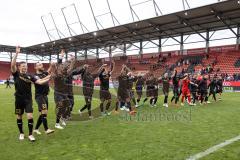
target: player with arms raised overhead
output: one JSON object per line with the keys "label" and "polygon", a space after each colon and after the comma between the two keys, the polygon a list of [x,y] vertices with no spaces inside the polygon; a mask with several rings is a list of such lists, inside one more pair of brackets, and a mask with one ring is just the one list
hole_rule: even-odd
{"label": "player with arms raised overhead", "polygon": [[[62,121],[62,125],[66,126],[66,122],[68,114],[69,108],[71,107],[71,103],[69,98],[68,95],[69,87],[67,83],[67,79],[71,73],[75,66],[75,62],[76,62],[73,58],[70,63],[63,63],[60,61],[59,60],[57,64],[54,63],[52,64],[51,73],[53,77],[54,83],[54,99],[56,106],[56,121],[55,128],[59,129],[63,129],[63,128],[60,124],[60,120]],[[65,54],[65,51],[62,49],[60,54],[63,55]]]}
{"label": "player with arms raised overhead", "polygon": [[33,114],[32,99],[31,84],[34,83],[41,85],[46,83],[50,80],[51,76],[49,75],[42,79],[37,79],[32,75],[27,73],[27,63],[25,62],[20,62],[18,67],[17,69],[16,63],[17,57],[20,52],[20,47],[16,47],[16,54],[13,59],[11,63],[11,71],[13,75],[14,79],[15,91],[15,113],[17,116],[17,122],[18,128],[20,133],[19,140],[23,140],[24,138],[22,116],[26,111],[28,122],[29,135],[28,137],[30,141],[35,141],[35,137],[32,135],[33,131]]}
{"label": "player with arms raised overhead", "polygon": [[[103,70],[101,70],[99,75],[100,85],[100,101],[101,99],[100,108],[101,113],[104,117],[104,115],[110,115],[109,111],[108,111],[111,104],[111,94],[109,90],[109,81],[111,76],[114,69],[115,64],[113,60],[112,63],[113,64],[109,66],[111,67],[105,67],[101,69]],[[104,102],[107,101],[107,102],[105,109],[105,113],[104,110]]]}
{"label": "player with arms raised overhead", "polygon": [[[119,84],[117,94],[117,101],[115,111],[119,110],[118,109],[118,106],[120,106],[120,109],[123,110],[129,111],[130,115],[136,114],[135,113],[134,109],[133,111],[132,109],[130,101],[129,84],[129,78],[128,73],[132,71],[125,65],[122,65],[122,69],[120,74],[117,78],[117,80]],[[126,103],[126,108],[125,106]]]}
{"label": "player with arms raised overhead", "polygon": [[[84,110],[87,109],[88,109],[89,118],[92,119],[93,117],[91,112],[92,102],[92,97],[94,90],[94,80],[97,78],[104,67],[108,65],[104,64],[98,69],[97,73],[91,73],[90,66],[88,65],[84,65],[83,69],[80,69],[79,74],[81,74],[81,78],[83,82],[83,93],[85,100],[85,105],[79,110],[80,116]],[[75,74],[77,74],[76,72]]]}

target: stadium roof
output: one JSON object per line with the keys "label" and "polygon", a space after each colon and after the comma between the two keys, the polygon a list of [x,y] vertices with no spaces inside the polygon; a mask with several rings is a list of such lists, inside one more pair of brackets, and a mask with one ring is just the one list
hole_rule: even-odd
{"label": "stadium roof", "polygon": [[[205,37],[199,33],[208,31],[212,31],[226,29],[232,29],[233,27],[237,27],[240,23],[240,5],[237,0],[230,0],[222,2],[187,10],[152,18],[118,26],[84,34],[79,35],[69,38],[62,39],[54,41],[36,45],[24,48],[23,50],[28,53],[42,55],[56,54],[59,50],[59,48],[64,48],[68,51],[78,51],[86,49],[90,49],[103,48],[112,45],[119,45],[125,43],[129,43],[129,44],[142,41],[146,41],[159,39],[159,37],[164,38],[174,37],[179,36],[183,34],[186,35],[198,33],[203,38]],[[12,52],[12,47],[2,46],[1,44],[0,49],[1,52],[4,48],[7,52]]]}

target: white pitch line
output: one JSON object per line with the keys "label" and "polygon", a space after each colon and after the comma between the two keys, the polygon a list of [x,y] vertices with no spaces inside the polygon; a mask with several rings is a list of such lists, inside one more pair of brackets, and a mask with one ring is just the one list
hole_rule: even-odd
{"label": "white pitch line", "polygon": [[240,140],[240,135],[231,139],[227,140],[226,141],[216,145],[202,152],[196,154],[192,156],[191,156],[185,160],[197,160],[210,154],[220,149],[221,148],[222,148],[239,140]]}

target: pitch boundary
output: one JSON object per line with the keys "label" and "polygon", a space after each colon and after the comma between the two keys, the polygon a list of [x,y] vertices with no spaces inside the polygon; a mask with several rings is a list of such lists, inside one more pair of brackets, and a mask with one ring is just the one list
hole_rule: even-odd
{"label": "pitch boundary", "polygon": [[200,152],[192,156],[191,156],[185,160],[197,160],[206,156],[222,148],[235,142],[240,140],[240,135],[238,136],[237,136],[231,139],[227,140],[226,140],[223,142],[214,146],[213,146],[206,150],[202,152]]}

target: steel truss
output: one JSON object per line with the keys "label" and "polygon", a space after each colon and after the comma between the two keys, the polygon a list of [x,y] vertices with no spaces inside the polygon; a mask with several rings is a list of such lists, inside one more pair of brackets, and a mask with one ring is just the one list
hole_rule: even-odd
{"label": "steel truss", "polygon": [[[117,43],[107,42],[103,48],[96,47],[91,49],[87,47],[83,50],[74,50],[74,52],[76,59],[79,54],[87,59],[88,52],[95,54],[98,59],[100,54],[108,51],[110,58],[117,48],[122,51],[126,54],[126,52],[131,50],[131,47],[135,47],[139,51],[139,55],[143,53],[143,49],[148,49],[147,45],[151,43],[158,48],[159,53],[162,51],[162,47],[174,45],[180,45],[180,49],[183,54],[184,44],[188,44],[191,42],[187,42],[188,38],[192,35],[187,35],[182,33],[180,36],[180,40],[176,37],[172,36],[156,24],[148,20],[149,27],[154,27],[155,31],[149,34],[149,38],[144,35],[136,30],[125,25],[124,26],[128,31],[128,32],[132,34],[132,38],[137,36],[141,40],[138,40],[138,44],[126,40],[120,36],[113,33],[109,31],[106,31],[115,38],[122,41],[122,43]],[[66,27],[67,27],[69,36],[71,36],[70,40],[76,35],[80,30],[82,34],[90,32],[86,26],[82,22],[75,4],[72,4],[68,6],[61,8],[62,15],[64,19]],[[188,9],[190,9],[190,5],[187,0],[182,0],[183,8],[185,12],[185,16],[178,17],[180,23],[189,28],[202,39],[201,42],[206,42],[206,53],[208,52],[209,42],[213,40],[212,37],[215,33],[215,30],[211,35],[209,30],[207,30],[201,26],[195,24],[191,22],[188,18]],[[55,40],[60,39],[67,37],[64,33],[60,31],[56,24],[52,13],[49,14],[41,17],[42,22],[50,42],[54,41],[53,42],[53,52],[54,50],[54,45]],[[108,9],[108,11],[99,15],[95,15],[91,2],[91,0],[88,0],[89,5],[92,13],[97,30],[104,29],[104,26],[99,22],[99,17],[107,15],[110,15],[113,26],[120,25],[119,21],[113,14],[109,0],[106,0]],[[146,0],[139,3],[132,3],[132,0],[128,0],[129,7],[131,12],[132,21],[134,22],[141,19],[138,15],[134,9],[136,6],[141,5],[147,3],[152,3],[155,13],[155,17],[163,14],[155,0]],[[237,31],[235,31],[229,23],[232,20],[227,17],[223,17],[218,11],[213,10],[213,14],[215,15],[217,20],[221,21],[235,36],[238,49],[239,49],[240,39],[240,25],[237,26]],[[76,22],[69,23],[65,10],[68,8],[72,8],[77,18]],[[164,33],[169,35],[168,38],[162,39],[161,36],[156,39],[150,39],[154,36],[154,32]],[[49,28],[45,21],[46,16],[51,19],[51,24],[55,27]],[[177,44],[166,45],[166,43],[169,39],[173,39]],[[101,44],[102,38],[97,35],[92,35],[92,38],[98,39]],[[75,31],[72,27],[73,24],[79,24],[79,29]],[[53,60],[52,55],[56,54],[56,50],[54,54],[54,52],[50,54],[48,60]],[[196,27],[201,28],[206,31],[203,32],[205,33],[197,31]],[[37,59],[42,60],[47,58],[37,56]],[[53,32],[57,33],[57,38],[51,33]],[[173,33],[177,32],[174,30],[169,30]],[[70,44],[74,49],[75,45]],[[9,52],[10,59],[12,54]],[[188,36],[185,39],[184,36]],[[196,43],[195,41],[190,43]]]}

